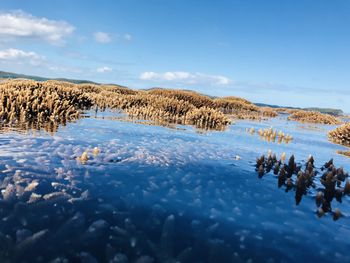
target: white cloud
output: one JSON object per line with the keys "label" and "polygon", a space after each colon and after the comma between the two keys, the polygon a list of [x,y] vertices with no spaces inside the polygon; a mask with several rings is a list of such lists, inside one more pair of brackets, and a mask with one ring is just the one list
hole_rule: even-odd
{"label": "white cloud", "polygon": [[42,63],[45,59],[43,56],[41,56],[34,52],[27,52],[22,50],[10,48],[5,50],[0,50],[0,62],[6,61],[18,63],[19,64],[28,63],[32,65],[38,65]]}
{"label": "white cloud", "polygon": [[142,80],[156,81],[165,82],[176,82],[182,84],[198,84],[215,85],[219,85],[224,86],[228,85],[233,81],[228,78],[224,76],[216,75],[210,75],[197,72],[193,73],[178,71],[174,72],[166,72],[162,73],[152,72],[144,72],[138,77]]}
{"label": "white cloud", "polygon": [[112,41],[112,39],[110,35],[108,33],[104,32],[95,32],[94,34],[94,38],[96,42],[106,44],[104,43],[108,43]]}
{"label": "white cloud", "polygon": [[9,40],[22,37],[36,38],[43,39],[53,44],[57,44],[59,45],[64,43],[63,38],[70,34],[74,31],[74,27],[68,23],[64,21],[50,20],[46,18],[40,18],[20,11],[5,13],[0,13],[0,37],[4,40]]}
{"label": "white cloud", "polygon": [[103,73],[110,72],[112,71],[112,68],[105,66],[103,67],[97,68],[97,70],[95,70],[99,73]]}

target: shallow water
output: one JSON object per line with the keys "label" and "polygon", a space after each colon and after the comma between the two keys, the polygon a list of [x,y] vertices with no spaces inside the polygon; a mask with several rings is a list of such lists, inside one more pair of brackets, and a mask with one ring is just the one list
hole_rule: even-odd
{"label": "shallow water", "polygon": [[[349,159],[335,153],[344,147],[327,142],[327,132],[333,126],[309,125],[288,121],[285,116],[262,122],[238,121],[223,132],[207,131],[200,132],[192,127],[180,126],[173,128],[141,124],[115,119],[113,113],[106,112],[60,127],[57,133],[8,131],[0,134],[0,185],[3,195],[0,199],[0,262],[229,262],[287,262],[314,261],[329,262],[337,260],[344,262],[350,261],[349,218],[350,213],[349,198],[345,196],[342,203],[333,202],[333,208],[340,208],[344,216],[335,222],[330,214],[317,218],[314,197],[317,190],[311,190],[298,206],[295,205],[294,194],[277,187],[277,178],[271,173],[259,179],[255,170],[255,159],[270,149],[279,156],[283,152],[295,155],[297,161],[305,161],[309,154],[314,154],[316,167],[320,167],[332,157],[336,166],[343,166],[346,171],[350,171]],[[288,144],[277,144],[261,140],[257,134],[245,133],[246,128],[267,128],[272,127],[292,135],[294,139]],[[76,160],[85,150],[89,150],[89,159],[85,165]],[[95,156],[91,152],[97,146],[101,152]]]}

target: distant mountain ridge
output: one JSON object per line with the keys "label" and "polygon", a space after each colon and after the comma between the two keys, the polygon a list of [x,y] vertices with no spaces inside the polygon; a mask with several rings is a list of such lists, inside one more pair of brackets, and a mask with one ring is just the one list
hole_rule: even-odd
{"label": "distant mountain ridge", "polygon": [[37,81],[41,81],[54,80],[63,81],[78,84],[86,83],[95,84],[99,84],[97,83],[92,81],[86,80],[81,80],[62,78],[49,78],[37,76],[21,74],[14,73],[2,71],[0,71],[0,79],[29,79]]}
{"label": "distant mountain ridge", "polygon": [[332,115],[337,116],[344,116],[344,112],[340,109],[327,108],[311,107],[304,108],[298,107],[291,107],[287,106],[273,105],[261,103],[253,103],[257,106],[264,107],[279,108],[296,109],[310,111],[317,111],[323,113]]}

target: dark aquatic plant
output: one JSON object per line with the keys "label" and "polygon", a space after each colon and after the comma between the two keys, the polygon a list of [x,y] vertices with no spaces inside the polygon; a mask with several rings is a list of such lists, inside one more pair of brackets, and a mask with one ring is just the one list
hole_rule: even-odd
{"label": "dark aquatic plant", "polygon": [[[302,200],[302,197],[308,194],[310,189],[314,189],[321,184],[321,188],[317,188],[318,192],[315,196],[315,203],[318,208],[317,213],[320,217],[327,213],[332,213],[334,221],[343,216],[339,209],[332,210],[332,202],[334,199],[341,204],[343,196],[350,195],[350,183],[347,179],[348,175],[342,167],[338,168],[335,167],[332,159],[325,163],[320,169],[316,169],[314,165],[314,158],[310,155],[306,162],[303,165],[296,163],[294,155],[291,156],[287,164],[283,164],[283,160],[277,160],[270,151],[267,158],[263,155],[256,160],[256,169],[260,178],[269,173],[273,165],[273,174],[278,176],[278,188],[285,186],[286,192],[293,190],[295,191],[295,201],[298,206]],[[316,175],[322,173],[322,175],[318,176]]]}

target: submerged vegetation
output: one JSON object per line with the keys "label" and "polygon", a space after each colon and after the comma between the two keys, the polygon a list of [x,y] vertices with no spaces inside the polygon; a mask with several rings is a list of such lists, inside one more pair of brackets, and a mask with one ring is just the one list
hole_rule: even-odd
{"label": "submerged vegetation", "polygon": [[311,189],[317,190],[315,197],[316,206],[318,207],[317,214],[320,217],[327,213],[332,213],[334,221],[343,216],[339,209],[333,210],[331,204],[334,199],[340,203],[341,203],[344,196],[350,195],[350,183],[348,179],[348,173],[346,173],[342,167],[336,168],[332,159],[324,164],[318,171],[314,164],[314,158],[310,155],[304,164],[296,163],[294,155],[292,155],[287,163],[285,163],[285,154],[279,161],[276,156],[270,152],[266,158],[264,155],[257,159],[256,164],[256,170],[260,178],[271,171],[278,177],[278,188],[284,186],[286,192],[293,190],[295,191],[295,199],[296,205],[299,205],[303,196],[309,194]]}

